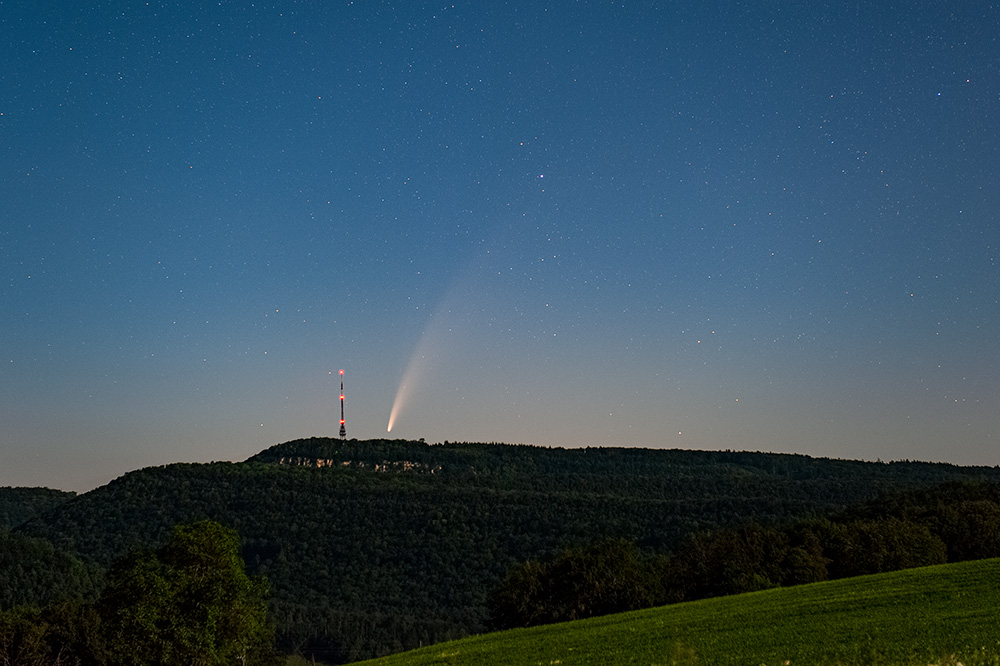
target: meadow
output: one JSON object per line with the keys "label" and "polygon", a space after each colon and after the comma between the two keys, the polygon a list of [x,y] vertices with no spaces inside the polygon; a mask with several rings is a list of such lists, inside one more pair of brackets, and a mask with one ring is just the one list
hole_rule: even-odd
{"label": "meadow", "polygon": [[613,665],[684,666],[692,665],[775,666],[918,666],[1000,666],[1000,629],[996,622],[1000,599],[1000,558],[929,567],[703,600],[579,621],[482,635],[364,662],[365,666],[498,665]]}

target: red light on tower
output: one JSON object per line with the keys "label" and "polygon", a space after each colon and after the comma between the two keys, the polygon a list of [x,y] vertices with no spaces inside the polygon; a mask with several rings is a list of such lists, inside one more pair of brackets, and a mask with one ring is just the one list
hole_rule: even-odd
{"label": "red light on tower", "polygon": [[346,431],[344,413],[344,396],[343,379],[344,371],[342,368],[339,372],[341,379],[340,406],[341,410],[340,427],[339,435],[341,439],[346,439]]}

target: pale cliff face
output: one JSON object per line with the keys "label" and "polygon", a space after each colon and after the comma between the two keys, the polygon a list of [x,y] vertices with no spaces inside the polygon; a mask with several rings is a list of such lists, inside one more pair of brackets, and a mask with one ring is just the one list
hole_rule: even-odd
{"label": "pale cliff face", "polygon": [[[370,464],[364,461],[341,461],[325,458],[315,458],[300,456],[283,456],[278,460],[278,464],[296,466],[314,467],[318,468],[339,466],[353,468],[364,469],[369,468]],[[374,471],[379,472],[397,471],[412,472],[435,473],[441,470],[441,466],[409,461],[385,461],[381,463],[377,463],[372,467]]]}

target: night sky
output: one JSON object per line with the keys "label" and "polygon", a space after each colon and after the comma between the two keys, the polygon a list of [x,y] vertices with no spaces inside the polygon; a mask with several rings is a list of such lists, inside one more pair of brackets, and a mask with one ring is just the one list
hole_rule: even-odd
{"label": "night sky", "polygon": [[1000,39],[1000,5],[983,2],[543,2],[131,2],[69,3],[45,0],[0,2],[0,485],[40,485],[83,492],[135,468],[183,461],[240,460],[276,443],[307,436],[337,436],[340,376],[344,368],[348,436],[589,446],[762,450],[845,458],[1000,464]]}

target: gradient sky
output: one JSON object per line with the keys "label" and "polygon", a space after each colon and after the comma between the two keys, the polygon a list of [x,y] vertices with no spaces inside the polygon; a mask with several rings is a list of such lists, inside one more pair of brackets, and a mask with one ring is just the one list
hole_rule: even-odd
{"label": "gradient sky", "polygon": [[383,438],[400,383],[407,381],[390,437],[551,445],[764,450],[846,458],[1000,464],[1000,272],[1000,5],[983,2],[585,2],[247,1],[75,3],[0,1],[0,485],[40,485],[83,492],[138,467],[182,461],[241,460],[275,443],[306,436],[336,436],[339,418],[337,369],[345,369],[348,436]]}

